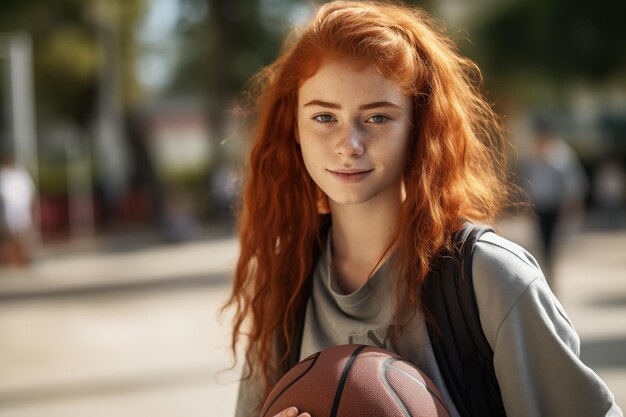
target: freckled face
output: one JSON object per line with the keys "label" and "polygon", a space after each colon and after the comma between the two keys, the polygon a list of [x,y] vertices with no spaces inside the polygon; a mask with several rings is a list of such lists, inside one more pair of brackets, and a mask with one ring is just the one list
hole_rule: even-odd
{"label": "freckled face", "polygon": [[399,198],[411,131],[412,100],[401,92],[397,84],[379,74],[375,66],[346,59],[330,61],[321,66],[317,73],[302,84],[298,96],[298,123],[297,132],[303,158],[308,173],[330,200],[331,204],[362,204],[376,199]]}

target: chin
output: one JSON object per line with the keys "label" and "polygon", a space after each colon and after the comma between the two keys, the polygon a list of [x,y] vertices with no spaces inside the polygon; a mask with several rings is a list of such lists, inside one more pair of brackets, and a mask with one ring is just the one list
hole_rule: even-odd
{"label": "chin", "polygon": [[354,195],[346,196],[348,195],[337,196],[333,196],[329,195],[329,199],[335,204],[340,205],[356,205],[364,203],[370,200],[372,196],[366,195]]}

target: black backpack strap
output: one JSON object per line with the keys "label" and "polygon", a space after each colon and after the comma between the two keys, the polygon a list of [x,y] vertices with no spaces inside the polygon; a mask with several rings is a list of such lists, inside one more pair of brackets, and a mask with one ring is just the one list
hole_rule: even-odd
{"label": "black backpack strap", "polygon": [[425,306],[435,319],[435,323],[427,323],[436,359],[449,392],[456,407],[463,417],[475,417],[506,416],[493,364],[493,352],[484,334],[481,324],[473,286],[472,271],[472,260],[474,247],[481,235],[493,229],[466,223],[463,228],[453,237],[454,245],[453,253],[443,253],[438,258],[422,289],[422,298]]}

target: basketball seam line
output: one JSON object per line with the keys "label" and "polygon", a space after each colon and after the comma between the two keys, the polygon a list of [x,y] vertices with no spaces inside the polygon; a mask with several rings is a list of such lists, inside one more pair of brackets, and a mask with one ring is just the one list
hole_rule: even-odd
{"label": "basketball seam line", "polygon": [[383,364],[381,368],[381,375],[383,382],[391,394],[396,400],[396,402],[401,406],[402,410],[406,417],[412,417],[406,406],[389,382],[386,374],[386,370],[391,366],[387,363],[394,360],[394,358],[388,358]]}
{"label": "basketball seam line", "polygon": [[[392,367],[397,371],[421,385],[444,407],[448,413],[449,415],[450,413],[446,405],[442,399],[437,395],[437,393],[432,390],[425,384],[424,383],[405,371],[400,368],[387,364],[387,360],[384,364],[384,366],[388,367]],[[394,360],[391,357],[390,360]],[[399,361],[396,358],[395,361]]]}
{"label": "basketball seam line", "polygon": [[336,394],[334,399],[333,406],[331,410],[330,417],[336,417],[338,412],[339,405],[349,372],[357,356],[368,346],[362,345],[356,349],[351,355],[347,362],[341,375]]}
{"label": "basketball seam line", "polygon": [[275,402],[292,386],[307,374],[315,364],[318,359],[320,355],[319,351],[313,358],[308,368],[299,376],[290,383],[279,393],[275,397],[268,406],[263,416],[265,417]]}

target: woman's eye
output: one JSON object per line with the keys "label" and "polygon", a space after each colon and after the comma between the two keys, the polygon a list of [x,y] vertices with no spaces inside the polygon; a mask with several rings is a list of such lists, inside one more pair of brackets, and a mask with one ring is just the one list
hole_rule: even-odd
{"label": "woman's eye", "polygon": [[333,122],[334,120],[333,116],[332,116],[328,114],[321,114],[313,117],[313,119],[321,123],[323,123],[325,124]]}
{"label": "woman's eye", "polygon": [[374,115],[370,117],[367,121],[376,124],[380,124],[390,119],[388,116],[380,114],[376,115]]}

